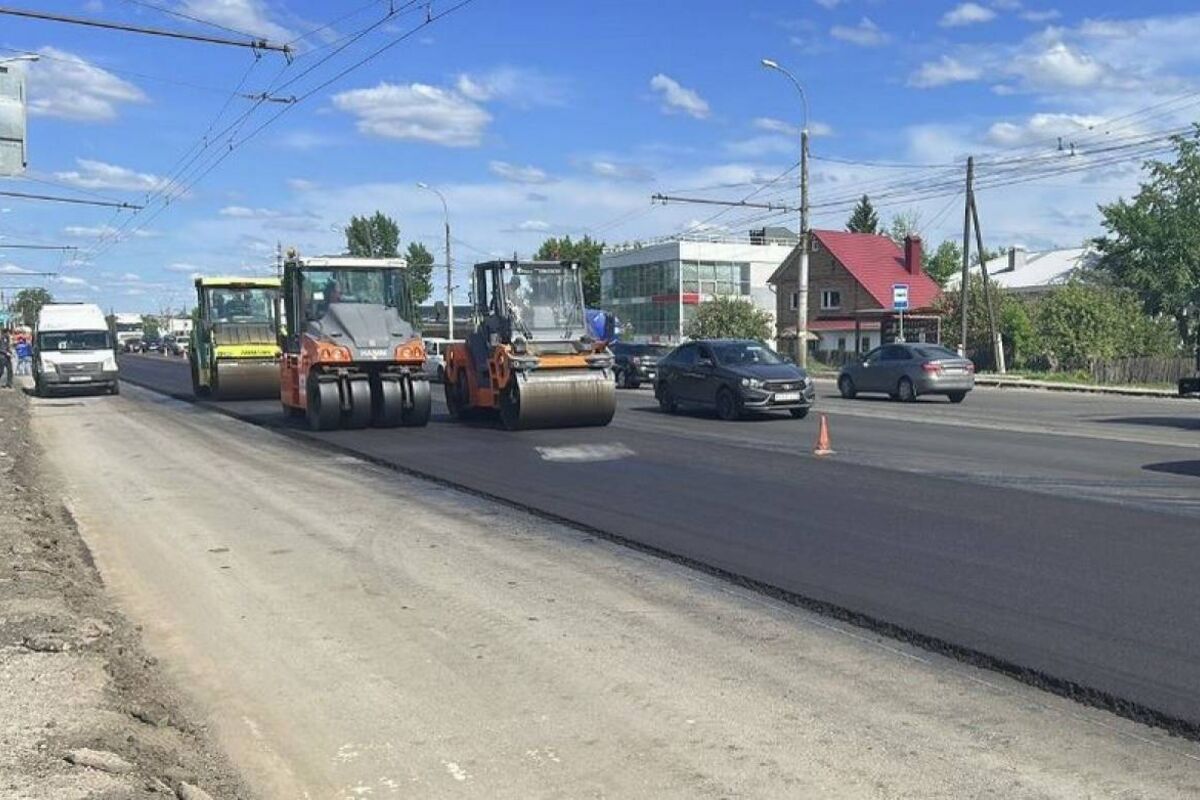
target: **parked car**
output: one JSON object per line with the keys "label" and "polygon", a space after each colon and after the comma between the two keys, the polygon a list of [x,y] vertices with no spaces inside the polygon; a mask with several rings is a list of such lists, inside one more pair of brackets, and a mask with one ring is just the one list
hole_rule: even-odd
{"label": "parked car", "polygon": [[609,348],[614,357],[614,371],[618,387],[636,389],[644,382],[653,384],[657,374],[657,364],[659,359],[665,356],[671,351],[671,347],[663,345],[615,342]]}
{"label": "parked car", "polygon": [[423,339],[426,353],[426,359],[424,363],[424,373],[438,382],[444,382],[445,370],[445,352],[451,340],[440,338],[432,337]]}
{"label": "parked car", "polygon": [[145,337],[141,342],[140,352],[145,353],[163,353],[163,344],[162,339],[155,337]]}
{"label": "parked car", "polygon": [[682,405],[712,406],[722,420],[733,420],[750,410],[787,410],[795,418],[805,418],[815,400],[815,388],[804,370],[758,341],[746,340],[696,340],[679,346],[657,362],[655,396],[664,412],[673,413]]}
{"label": "parked car", "polygon": [[126,338],[122,345],[123,351],[126,353],[136,353],[141,352],[142,344],[142,340],[139,338]]}
{"label": "parked car", "polygon": [[169,335],[163,338],[163,352],[168,355],[185,357],[187,354],[188,338],[179,336]]}
{"label": "parked car", "polygon": [[961,403],[975,385],[974,365],[971,361],[940,345],[920,343],[893,343],[871,350],[860,362],[850,362],[842,368],[838,380],[838,388],[844,398],[851,399],[860,393],[881,393],[906,402],[915,401],[920,395],[946,395],[952,403]]}

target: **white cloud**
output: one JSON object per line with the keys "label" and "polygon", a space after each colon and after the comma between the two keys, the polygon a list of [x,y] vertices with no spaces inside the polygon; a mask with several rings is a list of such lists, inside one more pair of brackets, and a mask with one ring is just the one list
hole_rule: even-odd
{"label": "white cloud", "polygon": [[909,77],[908,85],[920,88],[928,88],[937,87],[953,83],[978,80],[982,74],[982,69],[978,66],[971,64],[965,64],[952,57],[943,55],[939,60],[922,64],[920,68]]}
{"label": "white cloud", "polygon": [[292,129],[286,131],[282,131],[272,140],[279,145],[291,149],[305,151],[328,146],[336,143],[337,139],[322,133],[298,129]]}
{"label": "white cloud", "polygon": [[96,160],[77,158],[76,163],[80,169],[55,173],[56,178],[77,187],[89,189],[109,189],[151,192],[162,186],[166,182],[163,177],[149,173],[142,173],[123,167]]}
{"label": "white cloud", "polygon": [[174,262],[164,267],[164,270],[174,273],[189,274],[198,274],[201,269],[200,266],[185,262]]}
{"label": "white cloud", "polygon": [[122,231],[120,228],[108,225],[99,225],[95,226],[67,226],[63,228],[64,235],[75,238],[107,238],[116,236],[142,238],[151,238],[158,235],[158,233],[147,229],[133,228]]}
{"label": "white cloud", "polygon": [[147,102],[146,96],[138,87],[72,53],[47,46],[38,51],[44,58],[30,67],[28,75],[28,110],[31,115],[47,116],[86,122],[102,122],[115,120],[119,104]]}
{"label": "white cloud", "polygon": [[0,266],[0,273],[9,274],[28,274],[34,271],[11,263],[6,263]]}
{"label": "white cloud", "polygon": [[709,104],[694,90],[686,88],[667,75],[660,73],[652,77],[650,84],[651,89],[659,93],[661,102],[661,110],[665,113],[672,113],[679,111],[698,119],[706,119],[710,114]]}
{"label": "white cloud", "polygon": [[422,141],[449,147],[474,147],[481,143],[483,133],[492,116],[474,101],[459,92],[418,83],[403,85],[382,82],[375,87],[351,90],[333,95],[334,106],[357,117],[357,129],[365,134],[387,138]]}
{"label": "white cloud", "polygon": [[537,184],[546,183],[551,180],[550,176],[542,169],[531,165],[521,166],[498,160],[489,161],[489,172],[508,181],[526,184]]}
{"label": "white cloud", "polygon": [[61,283],[68,285],[79,286],[86,286],[92,289],[97,288],[90,285],[86,279],[72,276],[60,276],[56,279]]}
{"label": "white cloud", "polygon": [[287,180],[288,187],[295,191],[302,192],[307,192],[316,190],[320,186],[315,182],[310,180],[299,178],[292,178]]}
{"label": "white cloud", "polygon": [[884,32],[869,18],[863,17],[856,26],[834,25],[829,34],[834,38],[860,46],[867,47],[879,46],[889,41],[889,36]]}
{"label": "white cloud", "polygon": [[987,22],[993,20],[997,14],[991,9],[972,2],[966,2],[957,6],[943,15],[938,24],[942,27],[958,27]]}
{"label": "white cloud", "polygon": [[830,10],[834,9],[846,0],[813,0],[816,4],[826,9]]}
{"label": "white cloud", "polygon": [[1081,88],[1097,84],[1105,75],[1105,68],[1088,54],[1073,49],[1062,41],[1057,41],[1041,51],[1021,57],[1014,63],[1014,70],[1033,88]]}
{"label": "white cloud", "polygon": [[543,233],[551,229],[550,224],[542,220],[534,219],[528,219],[508,229],[503,229],[507,232],[518,233]]}
{"label": "white cloud", "polygon": [[532,69],[502,66],[487,72],[473,75],[465,73],[459,75],[455,87],[458,93],[470,100],[478,102],[499,101],[523,108],[538,106],[559,106],[565,103],[567,94],[565,82]]}
{"label": "white cloud", "polygon": [[276,43],[288,42],[296,37],[295,33],[272,19],[266,4],[260,0],[184,0],[179,5],[179,10],[190,15],[253,35],[263,37]]}
{"label": "white cloud", "polygon": [[602,159],[594,159],[586,162],[585,166],[591,174],[601,178],[619,181],[647,181],[653,179],[653,173],[648,168],[634,164],[623,163]]}
{"label": "white cloud", "polygon": [[1038,23],[1047,22],[1058,18],[1062,15],[1059,11],[1051,9],[1045,10],[1027,10],[1021,13],[1020,17],[1024,20],[1034,23]]}
{"label": "white cloud", "polygon": [[[1072,134],[1084,134],[1105,120],[1101,116],[1054,113],[1037,113],[1023,123],[999,122],[994,124],[988,129],[986,140],[991,144],[1001,147],[1017,147],[1037,143],[1051,142],[1061,135],[1068,144]],[[1132,129],[1123,132],[1132,134],[1138,132]]]}
{"label": "white cloud", "polygon": [[759,158],[771,155],[799,154],[799,145],[798,140],[778,135],[763,135],[742,140],[726,142],[724,148],[729,154],[741,158]]}
{"label": "white cloud", "polygon": [[263,219],[276,218],[282,216],[281,212],[265,208],[252,208],[241,206],[228,206],[221,208],[218,212],[219,216],[238,219]]}

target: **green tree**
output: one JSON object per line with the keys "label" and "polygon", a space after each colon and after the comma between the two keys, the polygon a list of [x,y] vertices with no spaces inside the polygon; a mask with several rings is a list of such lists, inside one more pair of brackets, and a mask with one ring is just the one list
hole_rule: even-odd
{"label": "green tree", "polygon": [[869,199],[868,195],[864,194],[858,204],[854,209],[847,223],[846,228],[848,232],[875,234],[879,233],[879,221],[878,216]]}
{"label": "green tree", "polygon": [[947,240],[942,242],[934,252],[925,261],[923,270],[940,285],[944,287],[951,277],[961,273],[962,257],[961,246],[952,240]]}
{"label": "green tree", "polygon": [[147,338],[155,338],[159,336],[160,330],[160,323],[158,317],[151,315],[142,315],[143,335]]}
{"label": "green tree", "polygon": [[1166,314],[1174,320],[1179,339],[1190,348],[1195,348],[1200,337],[1200,178],[1200,124],[1196,124],[1190,134],[1173,137],[1176,152],[1174,162],[1149,161],[1144,165],[1149,174],[1131,201],[1120,199],[1113,204],[1100,206],[1107,235],[1094,241],[1101,255],[1100,268],[1111,273],[1118,284],[1134,290],[1149,315]]}
{"label": "green tree", "polygon": [[570,236],[559,238],[551,237],[544,241],[534,257],[539,260],[566,260],[580,262],[585,306],[597,308],[600,304],[600,260],[605,244],[586,235],[581,239],[573,241]]}
{"label": "green tree", "polygon": [[344,229],[347,242],[347,252],[353,256],[373,258],[396,258],[399,254],[399,227],[395,221],[380,211],[376,211],[372,217],[352,217],[348,226]]}
{"label": "green tree", "polygon": [[23,289],[19,291],[11,306],[12,311],[19,315],[25,326],[34,326],[39,312],[44,305],[54,302],[52,296],[46,289],[38,287]]}
{"label": "green tree", "polygon": [[764,341],[771,337],[773,322],[773,317],[770,313],[760,309],[747,301],[732,297],[718,296],[712,300],[701,304],[698,308],[696,314],[688,324],[685,333],[692,338],[737,338]]}
{"label": "green tree", "polygon": [[886,235],[902,247],[907,236],[912,235],[919,235],[919,231],[921,219],[918,211],[908,210],[893,216]]}
{"label": "green tree", "polygon": [[426,301],[431,294],[433,286],[432,277],[434,260],[433,256],[425,246],[418,242],[410,242],[405,253],[408,264],[409,281],[413,302],[418,305]]}
{"label": "green tree", "polygon": [[1054,291],[1037,303],[1033,319],[1046,365],[1052,369],[1086,369],[1093,360],[1138,356],[1168,354],[1174,350],[1174,337],[1157,321],[1144,314],[1136,294],[1128,290],[1086,285],[1080,282],[1073,282]]}

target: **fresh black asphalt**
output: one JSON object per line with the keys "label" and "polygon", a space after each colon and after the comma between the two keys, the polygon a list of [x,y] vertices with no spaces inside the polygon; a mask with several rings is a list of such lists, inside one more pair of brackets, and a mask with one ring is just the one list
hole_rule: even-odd
{"label": "fresh black asphalt", "polygon": [[[626,394],[610,427],[508,433],[487,422],[459,424],[438,413],[427,429],[365,430],[313,434],[285,418],[274,400],[215,403],[229,413],[535,510],[783,593],[810,606],[989,666],[1057,691],[1197,737],[1200,729],[1200,524],[1192,512],[1200,501],[1200,452],[1185,439],[1175,448],[1140,442],[1108,443],[1097,437],[1050,437],[863,418],[905,462],[893,467],[861,454],[817,459],[808,451],[816,422],[766,419],[730,426],[703,415],[672,417],[655,412],[646,393]],[[915,468],[899,453],[906,436],[925,463],[937,462],[929,439],[950,436],[952,458],[966,459],[974,436],[989,449],[1031,450],[1025,461],[1044,460],[1045,481],[1070,473],[1065,491]],[[184,362],[127,356],[120,365],[125,378],[178,397],[191,395]],[[1116,459],[1097,473],[1115,484],[1135,468],[1152,489],[1111,502],[1069,489],[1072,482],[1089,481],[1085,463],[1100,460],[1108,449]],[[852,445],[853,419],[831,415]],[[1155,472],[1153,463],[1181,465],[1174,471]],[[1075,448],[1083,451],[1077,461],[1060,455]],[[1180,436],[1200,440],[1184,423]],[[1168,503],[1154,501],[1169,488]],[[1200,411],[1181,404],[1178,414]]]}

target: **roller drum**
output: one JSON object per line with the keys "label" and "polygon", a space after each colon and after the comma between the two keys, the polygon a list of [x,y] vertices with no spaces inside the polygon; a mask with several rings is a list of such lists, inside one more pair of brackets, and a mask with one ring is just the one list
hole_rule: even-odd
{"label": "roller drum", "polygon": [[517,373],[515,386],[504,392],[501,398],[501,418],[505,426],[511,430],[538,428],[599,426],[608,425],[615,412],[616,400],[615,385],[611,372],[604,370],[565,369]]}
{"label": "roller drum", "polygon": [[280,368],[278,363],[273,361],[235,361],[221,360],[217,362],[212,382],[212,396],[218,399],[274,399],[280,395]]}

